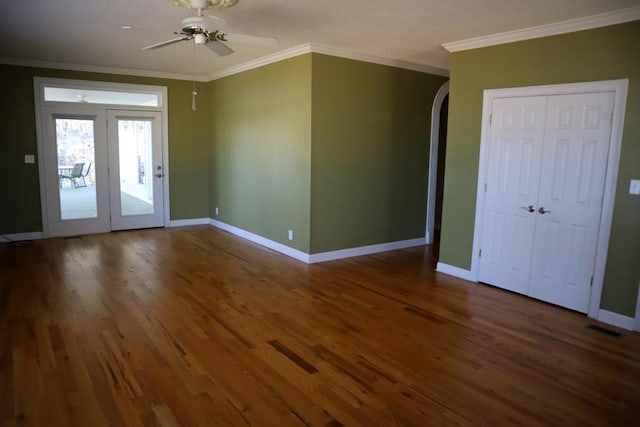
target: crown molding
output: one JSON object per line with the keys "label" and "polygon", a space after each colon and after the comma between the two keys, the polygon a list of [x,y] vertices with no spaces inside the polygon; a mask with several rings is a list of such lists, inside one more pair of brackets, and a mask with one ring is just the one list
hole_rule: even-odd
{"label": "crown molding", "polygon": [[442,45],[448,52],[455,52],[485,47],[520,41],[545,37],[579,31],[591,29],[633,21],[640,20],[640,6],[632,7],[585,17],[511,31],[484,36],[457,41],[446,43]]}
{"label": "crown molding", "polygon": [[284,50],[213,73],[207,76],[209,81],[218,79],[250,70],[305,54],[312,53],[316,53],[371,63],[416,71],[448,77],[450,72],[445,69],[403,61],[383,58],[352,52],[314,43],[307,43],[302,45]]}
{"label": "crown molding", "polygon": [[279,51],[273,54],[268,55],[237,65],[209,74],[206,79],[208,81],[216,80],[225,77],[251,70],[257,68],[284,60],[299,56],[304,54],[311,53],[311,44],[307,43],[299,46]]}
{"label": "crown molding", "polygon": [[[102,66],[97,66],[78,64],[64,63],[14,58],[0,57],[0,64],[12,65],[41,68],[68,70],[75,71],[99,73],[126,75],[145,77],[168,79],[194,81],[194,76],[192,75],[144,70]],[[209,81],[206,77],[196,77],[195,80],[201,82],[205,82]]]}
{"label": "crown molding", "polygon": [[[450,72],[446,69],[403,61],[372,56],[334,48],[319,44],[307,43],[302,45],[286,49],[234,66],[203,76],[196,76],[195,80],[201,82],[208,82],[302,55],[310,53],[316,53],[404,69],[448,77]],[[183,74],[160,72],[134,69],[62,63],[24,59],[0,57],[0,64],[79,71],[149,77],[193,81],[195,76]]]}
{"label": "crown molding", "polygon": [[449,70],[432,66],[413,63],[400,60],[390,59],[367,55],[312,43],[311,48],[312,52],[322,54],[354,60],[399,68],[426,73],[447,77],[449,76]]}

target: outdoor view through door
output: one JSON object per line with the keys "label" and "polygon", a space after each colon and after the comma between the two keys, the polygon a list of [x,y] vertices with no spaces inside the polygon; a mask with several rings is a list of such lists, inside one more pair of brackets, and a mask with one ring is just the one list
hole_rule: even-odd
{"label": "outdoor view through door", "polygon": [[93,166],[95,159],[94,120],[63,118],[55,118],[55,131],[57,154],[58,183],[60,202],[60,215],[63,220],[87,218],[96,218],[98,214],[95,181],[93,173]]}
{"label": "outdoor view through door", "polygon": [[153,205],[153,168],[151,155],[152,149],[151,121],[136,120],[118,120],[118,137],[120,176],[120,187],[121,215],[151,214],[154,210]]}

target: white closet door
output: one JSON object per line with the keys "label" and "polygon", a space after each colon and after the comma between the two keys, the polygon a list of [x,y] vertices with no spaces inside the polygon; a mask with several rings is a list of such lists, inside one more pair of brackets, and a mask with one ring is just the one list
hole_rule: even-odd
{"label": "white closet door", "polygon": [[527,293],[529,282],[531,258],[532,254],[538,191],[542,154],[545,115],[546,97],[498,98],[492,105],[492,114],[488,169],[479,276],[480,281],[521,293]]}
{"label": "white closet door", "polygon": [[587,94],[552,96],[548,98],[541,178],[537,205],[535,234],[529,292],[529,296],[586,313],[588,308],[602,205],[610,138],[614,93]]}

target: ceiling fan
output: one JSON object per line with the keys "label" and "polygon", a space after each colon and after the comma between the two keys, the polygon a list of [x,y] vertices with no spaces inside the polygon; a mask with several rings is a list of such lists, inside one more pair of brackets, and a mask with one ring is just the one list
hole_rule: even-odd
{"label": "ceiling fan", "polygon": [[234,42],[248,44],[267,46],[277,46],[277,40],[273,38],[261,37],[239,34],[221,32],[220,27],[225,24],[225,20],[211,15],[203,15],[203,10],[210,8],[220,8],[233,6],[238,0],[170,0],[172,3],[192,9],[197,10],[197,16],[188,17],[182,20],[182,26],[180,31],[173,33],[180,36],[178,37],[144,47],[143,50],[153,50],[184,41],[194,40],[195,45],[204,45],[219,56],[227,56],[235,51],[223,42]]}

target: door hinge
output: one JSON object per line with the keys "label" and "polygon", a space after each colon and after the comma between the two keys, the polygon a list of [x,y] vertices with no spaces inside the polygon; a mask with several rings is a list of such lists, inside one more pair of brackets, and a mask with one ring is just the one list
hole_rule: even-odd
{"label": "door hinge", "polygon": [[591,276],[590,283],[591,288],[593,285],[593,276]]}
{"label": "door hinge", "polygon": [[487,186],[488,188],[487,183],[485,183],[484,186],[484,192],[488,191],[487,190]]}
{"label": "door hinge", "polygon": [[482,253],[482,249],[480,249],[479,252],[479,258],[481,258]]}
{"label": "door hinge", "polygon": [[491,126],[492,122],[492,114],[490,114],[489,119],[489,123]]}

